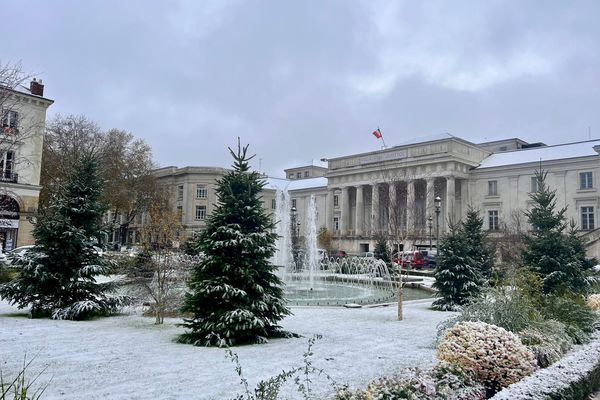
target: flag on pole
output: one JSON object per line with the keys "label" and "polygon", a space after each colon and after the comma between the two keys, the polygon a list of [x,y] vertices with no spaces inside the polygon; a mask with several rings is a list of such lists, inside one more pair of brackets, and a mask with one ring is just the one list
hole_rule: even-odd
{"label": "flag on pole", "polygon": [[378,127],[378,129],[372,132],[372,133],[377,139],[381,139],[382,137],[382,135],[380,130]]}

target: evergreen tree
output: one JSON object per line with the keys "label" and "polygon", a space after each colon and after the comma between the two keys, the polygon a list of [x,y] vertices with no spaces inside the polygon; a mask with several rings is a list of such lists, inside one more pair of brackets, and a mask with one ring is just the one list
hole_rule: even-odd
{"label": "evergreen tree", "polygon": [[375,239],[376,239],[375,247],[374,252],[374,257],[377,259],[383,260],[386,264],[390,264],[391,261],[386,238],[382,235],[377,235]]}
{"label": "evergreen tree", "polygon": [[437,297],[432,306],[435,310],[450,311],[455,310],[468,303],[471,298],[473,298],[479,294],[482,281],[481,275],[474,261],[470,256],[469,246],[464,235],[456,225],[451,225],[449,233],[443,237],[440,244],[435,273],[435,284],[432,286],[438,290]]}
{"label": "evergreen tree", "polygon": [[112,285],[96,283],[95,277],[109,273],[109,266],[99,255],[94,247],[95,239],[101,232],[101,219],[105,209],[100,200],[102,185],[95,162],[92,158],[84,157],[67,181],[64,187],[56,194],[48,207],[44,209],[38,219],[33,232],[37,244],[24,257],[14,261],[20,268],[20,273],[14,280],[0,287],[0,296],[21,308],[31,305],[31,317],[48,316],[57,319],[82,319],[95,315],[113,312],[128,300],[123,297],[113,297],[106,294]]}
{"label": "evergreen tree", "polygon": [[273,223],[263,210],[260,194],[264,184],[257,172],[251,172],[248,162],[252,157],[246,156],[248,146],[241,148],[238,140],[237,154],[229,149],[234,159],[233,169],[217,182],[218,205],[208,220],[206,229],[198,235],[198,248],[204,253],[204,257],[194,268],[182,310],[192,314],[194,318],[186,319],[183,325],[191,330],[180,337],[180,342],[198,345],[217,346],[265,342],[267,338],[284,335],[277,323],[290,313],[283,298],[282,282],[274,273],[277,267],[270,264],[270,259],[274,253],[276,236],[273,232]]}
{"label": "evergreen tree", "polygon": [[543,288],[544,293],[555,293],[560,294],[566,291],[578,293],[585,293],[589,286],[583,272],[582,257],[574,257],[575,251],[573,247],[573,241],[564,232],[567,226],[565,215],[566,207],[556,211],[556,198],[555,191],[549,189],[546,183],[547,172],[537,171],[535,175],[538,181],[538,191],[529,195],[533,202],[533,207],[525,213],[532,228],[532,233],[525,238],[525,248],[523,252],[523,261],[531,270],[542,278]]}
{"label": "evergreen tree", "polygon": [[494,262],[493,254],[493,250],[489,242],[486,233],[482,230],[484,220],[477,211],[469,206],[465,220],[462,222],[460,230],[467,244],[467,254],[474,262],[473,266],[479,270],[481,276],[485,281],[489,281],[492,275],[492,270]]}

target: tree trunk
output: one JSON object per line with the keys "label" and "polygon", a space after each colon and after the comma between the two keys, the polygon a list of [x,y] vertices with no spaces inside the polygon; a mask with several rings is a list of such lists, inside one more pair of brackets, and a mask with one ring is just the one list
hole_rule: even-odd
{"label": "tree trunk", "polygon": [[399,281],[398,288],[398,310],[397,314],[398,316],[398,320],[401,321],[403,320],[403,286],[402,271],[400,267]]}

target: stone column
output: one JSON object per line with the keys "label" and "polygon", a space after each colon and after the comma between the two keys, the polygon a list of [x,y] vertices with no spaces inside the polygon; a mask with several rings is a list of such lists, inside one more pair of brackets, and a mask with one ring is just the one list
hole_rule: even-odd
{"label": "stone column", "polygon": [[341,189],[341,193],[339,201],[340,203],[340,209],[341,213],[340,218],[340,233],[342,236],[348,234],[349,224],[349,192],[348,187],[344,187]]}
{"label": "stone column", "polygon": [[355,222],[355,235],[360,237],[363,233],[364,225],[364,198],[363,187],[364,186],[360,185],[356,187],[356,199]]}
{"label": "stone column", "polygon": [[469,197],[468,188],[468,181],[467,179],[463,179],[462,181],[461,179],[461,215],[463,219],[466,217],[467,212],[469,204],[469,200],[468,195]]}
{"label": "stone column", "polygon": [[454,223],[456,222],[455,217],[455,177],[447,177],[446,184],[446,217],[449,221]]}
{"label": "stone column", "polygon": [[371,234],[373,235],[379,232],[380,227],[379,214],[379,185],[380,184],[376,183],[372,185],[372,193],[371,216],[371,224],[370,228],[371,230]]}
{"label": "stone column", "polygon": [[434,204],[435,193],[434,186],[434,179],[435,178],[431,177],[426,179],[426,194],[425,208],[426,206],[425,215],[425,220],[427,224],[427,218],[430,216],[435,219],[434,214],[435,213]]}
{"label": "stone column", "polygon": [[398,208],[395,182],[391,182],[390,181],[388,190],[389,190],[388,218],[388,232],[393,235],[395,231],[393,230],[398,228],[396,225],[399,223],[398,214],[400,210]]}
{"label": "stone column", "polygon": [[415,227],[415,213],[416,209],[415,198],[415,183],[414,179],[407,182],[407,190],[406,213],[406,229],[409,234],[413,232]]}
{"label": "stone column", "polygon": [[326,196],[326,224],[327,230],[331,233],[333,233],[334,229],[333,223],[334,213],[334,189],[329,189]]}

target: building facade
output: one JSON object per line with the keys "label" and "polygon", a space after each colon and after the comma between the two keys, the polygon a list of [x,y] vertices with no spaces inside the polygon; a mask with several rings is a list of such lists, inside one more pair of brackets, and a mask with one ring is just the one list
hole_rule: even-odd
{"label": "building facade", "polygon": [[20,86],[13,89],[0,86],[0,113],[1,117],[0,138],[0,244],[3,251],[8,251],[18,246],[33,244],[34,240],[32,234],[33,226],[30,220],[37,213],[39,194],[41,189],[40,180],[41,164],[47,107],[53,104],[53,100],[44,97],[44,86],[41,81],[33,79],[28,88]]}
{"label": "building facade", "polygon": [[[484,218],[484,228],[494,236],[505,230],[528,229],[523,212],[531,207],[530,195],[537,190],[536,170],[542,169],[547,172],[546,184],[557,193],[557,207],[567,207],[566,217],[574,221],[588,246],[589,255],[600,257],[600,231],[596,222],[600,198],[600,140],[548,146],[542,143],[531,143],[516,138],[476,144],[448,134],[410,141],[382,150],[327,159],[327,167],[311,165],[285,169],[286,179],[264,177],[263,207],[277,219],[275,214],[278,192],[289,192],[290,213],[294,211],[300,237],[307,236],[310,198],[315,197],[318,226],[327,228],[334,238],[334,247],[352,254],[374,250],[377,235],[392,236],[398,250],[435,246],[438,236],[447,231],[449,226],[464,217],[469,206],[479,211]],[[227,170],[213,167],[167,167],[154,171],[160,183],[170,188],[174,205],[182,213],[183,235],[187,237],[204,228],[206,218],[213,210],[217,200],[215,192],[216,182]]]}

